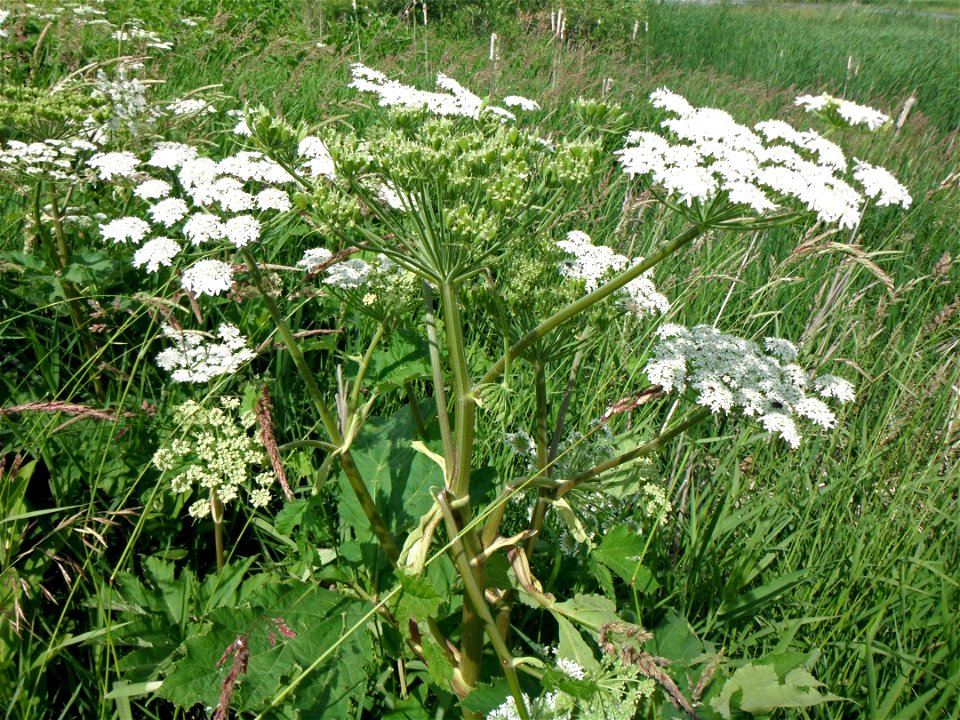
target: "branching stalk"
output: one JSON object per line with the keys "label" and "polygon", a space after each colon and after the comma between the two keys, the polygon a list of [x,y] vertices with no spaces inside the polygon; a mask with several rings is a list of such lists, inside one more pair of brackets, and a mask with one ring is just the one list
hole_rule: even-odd
{"label": "branching stalk", "polygon": [[663,432],[652,440],[637,448],[621,455],[598,464],[574,477],[562,482],[553,494],[554,498],[558,499],[581,484],[598,476],[607,471],[644,456],[649,455],[655,452],[672,439],[709,417],[712,413],[708,408],[702,408],[685,420],[672,428]]}
{"label": "branching stalk", "polygon": [[306,362],[294,336],[273,298],[264,290],[262,274],[250,249],[245,247],[241,251],[248,266],[252,281],[257,288],[297,369],[318,412],[331,443],[340,448],[340,463],[346,477],[385,554],[392,565],[396,566],[400,554],[399,549],[366,486],[348,448],[343,447],[343,440],[336,418],[332,415],[313,374]]}
{"label": "branching stalk", "polygon": [[594,304],[608,297],[672,254],[676,252],[702,234],[706,228],[702,226],[693,225],[642,262],[627,269],[605,284],[550,316],[513,345],[480,380],[478,386],[493,383],[503,373],[507,363],[516,358],[535,342],[560,325],[571,319]]}

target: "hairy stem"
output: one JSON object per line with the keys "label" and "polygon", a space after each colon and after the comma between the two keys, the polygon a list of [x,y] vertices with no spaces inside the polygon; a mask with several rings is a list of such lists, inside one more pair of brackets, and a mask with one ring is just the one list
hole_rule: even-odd
{"label": "hairy stem", "polygon": [[469,491],[474,439],[474,429],[476,404],[474,398],[465,353],[461,319],[456,290],[453,285],[445,282],[440,284],[440,291],[454,396],[455,418],[454,422],[455,442],[450,486],[454,497],[459,500],[468,497]]}
{"label": "hairy stem", "polygon": [[344,448],[344,440],[336,420],[326,403],[312,371],[306,361],[286,320],[273,299],[263,287],[263,278],[255,259],[249,248],[244,247],[241,251],[248,266],[249,272],[294,363],[320,416],[331,443],[340,449],[340,463],[346,477],[388,560],[394,568],[399,560],[400,551],[366,486],[348,448]]}
{"label": "hairy stem", "polygon": [[[472,633],[478,626],[482,635],[485,631],[498,657],[520,717],[524,720],[529,718],[512,656],[497,627],[496,622],[484,597],[483,585],[476,580],[475,567],[479,558],[468,549],[471,530],[462,531],[449,500],[449,491],[438,490],[434,496],[443,515],[452,544],[450,550],[453,561],[464,584],[464,618],[469,604],[473,621]],[[465,649],[461,647],[461,676],[471,690],[479,677],[479,662],[476,667],[476,676],[472,672],[474,667],[464,667]],[[471,720],[475,715],[464,708],[464,718]],[[462,637],[466,637],[467,627],[462,629]],[[471,671],[468,677],[467,669]]]}

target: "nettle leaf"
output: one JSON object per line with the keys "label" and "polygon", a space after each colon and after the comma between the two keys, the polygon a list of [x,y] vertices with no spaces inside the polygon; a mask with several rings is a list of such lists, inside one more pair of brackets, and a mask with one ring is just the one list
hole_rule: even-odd
{"label": "nettle leaf", "polygon": [[[415,426],[409,407],[404,406],[390,417],[370,417],[351,448],[351,453],[368,489],[387,525],[397,538],[402,538],[408,530],[416,526],[420,518],[434,503],[430,488],[443,487],[444,479],[440,467],[430,458],[412,448],[412,442],[417,438]],[[375,542],[375,537],[366,517],[342,472],[340,476],[341,500],[338,508],[343,525],[353,530],[355,537],[361,541]]]}
{"label": "nettle leaf", "polygon": [[838,701],[844,699],[830,693],[823,694],[817,689],[824,686],[803,667],[790,670],[781,680],[773,665],[750,663],[738,669],[725,683],[719,695],[710,701],[710,706],[726,720],[730,720],[735,710],[757,714],[767,714],[778,708],[799,707],[809,707],[832,701]]}
{"label": "nettle leaf", "polygon": [[190,707],[198,702],[211,707],[217,706],[224,682],[231,670],[236,654],[236,642],[240,637],[249,653],[246,672],[238,674],[230,705],[235,712],[264,709],[279,690],[301,671],[329,652],[329,658],[299,685],[294,693],[295,705],[309,717],[348,718],[353,700],[363,696],[366,688],[364,663],[371,654],[365,630],[352,630],[363,621],[370,608],[369,604],[302,582],[288,582],[279,587],[266,587],[259,597],[260,603],[250,607],[218,609],[210,613],[200,633],[185,643],[185,657],[176,664],[158,692],[161,696],[183,707]]}
{"label": "nettle leaf", "polygon": [[649,569],[640,563],[639,559],[643,552],[646,541],[634,531],[623,525],[616,527],[606,535],[600,545],[592,554],[593,559],[607,567],[627,583],[635,587],[640,593],[649,594],[655,591],[659,586]]}
{"label": "nettle leaf", "polygon": [[561,615],[554,613],[559,626],[559,638],[558,657],[576,662],[583,670],[593,670],[599,667],[599,663],[596,659],[593,651],[572,623]]}
{"label": "nettle leaf", "polygon": [[422,621],[429,617],[435,617],[443,599],[426,578],[420,576],[397,573],[402,586],[402,592],[396,604],[394,612],[400,623],[400,631],[405,634],[409,632],[407,620]]}
{"label": "nettle leaf", "polygon": [[600,595],[586,594],[579,594],[564,602],[554,604],[549,609],[555,616],[560,615],[598,633],[603,625],[622,622],[616,613],[616,607],[612,601]]}

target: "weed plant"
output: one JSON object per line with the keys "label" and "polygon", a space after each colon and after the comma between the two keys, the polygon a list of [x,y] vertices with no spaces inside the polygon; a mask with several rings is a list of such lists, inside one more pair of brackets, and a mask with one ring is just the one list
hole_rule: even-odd
{"label": "weed plant", "polygon": [[[430,87],[437,68],[498,100],[512,91],[538,100],[544,109],[526,126],[557,142],[587,142],[597,168],[515,235],[524,252],[494,253],[476,262],[505,283],[492,295],[484,272],[445,287],[447,276],[429,276],[426,306],[421,285],[338,290],[293,269],[308,248],[374,248],[407,259],[382,233],[423,241],[359,184],[364,213],[339,215],[324,182],[309,179],[287,220],[269,221],[267,241],[238,251],[231,297],[187,297],[171,269],[147,275],[131,266],[133,248],[104,242],[99,226],[144,207],[126,185],[84,170],[76,183],[23,182],[0,196],[0,508],[0,668],[5,717],[203,717],[228,704],[245,717],[336,717],[507,716],[511,657],[522,692],[579,698],[578,716],[589,717],[591,697],[616,697],[640,717],[682,717],[667,696],[699,700],[699,717],[723,716],[723,697],[749,714],[751,692],[795,693],[809,708],[773,710],[782,717],[957,717],[960,434],[957,238],[956,55],[947,21],[866,15],[833,35],[818,14],[748,8],[650,7],[648,48],[617,26],[603,48],[594,18],[563,41],[549,30],[549,8],[504,9],[495,29],[468,7],[414,29],[409,15],[287,4],[240,4],[217,16],[205,5],[115,5],[105,17],[177,42],[177,54],[116,38],[68,13],[51,20],[26,12],[4,22],[3,82],[44,89],[73,75],[85,97],[118,55],[141,59],[150,109],[104,145],[147,159],[157,139],[189,141],[216,159],[236,151],[235,123],[246,121],[260,150],[286,163],[307,131],[327,141],[342,173],[351,138],[388,137],[391,126],[431,127],[425,117],[392,118],[347,86],[358,58],[411,85]],[[714,228],[656,266],[656,287],[673,301],[663,318],[636,318],[605,304],[532,354],[512,358],[500,381],[478,387],[469,505],[456,490],[467,409],[457,371],[490,375],[497,358],[555,305],[581,297],[560,281],[557,241],[576,228],[625,257],[652,256],[685,225],[612,162],[628,129],[655,129],[664,116],[646,98],[664,84],[696,104],[727,108],[741,123],[782,116],[799,128],[824,127],[792,103],[798,92],[842,94],[896,116],[911,93],[919,99],[902,124],[875,135],[839,129],[832,136],[852,156],[889,168],[914,195],[910,210],[871,207],[856,229],[814,224],[740,234]],[[548,509],[535,542],[522,534],[546,506],[542,489],[505,502],[507,481],[553,474],[559,482],[681,425],[686,407],[644,395],[654,332],[665,323],[714,325],[742,336],[795,338],[813,374],[835,372],[855,380],[857,400],[838,409],[835,430],[809,434],[794,452],[756,426],[721,416],[689,427],[649,457],[610,477],[609,503],[566,493]],[[236,485],[238,500],[171,492],[171,477],[197,465],[178,441],[200,442],[204,430],[182,414],[193,400],[210,413],[224,401],[264,449],[253,461],[269,473],[275,451],[295,499],[289,503],[276,475],[265,507],[254,474]],[[158,351],[227,322],[240,327],[256,357],[219,382],[176,384],[155,363]],[[503,544],[483,562],[505,648],[477,637],[467,572],[457,558],[497,513]],[[337,459],[345,440],[372,492],[372,508]],[[392,178],[410,212],[434,205],[406,177]],[[49,127],[4,121],[1,140],[49,137]],[[167,106],[183,96],[212,102],[217,112],[175,115]],[[175,446],[186,459],[161,474],[154,453]],[[474,29],[499,34],[498,62]],[[396,551],[421,575],[390,569]],[[460,341],[464,365],[443,378]],[[459,341],[448,328],[459,312],[465,331]],[[594,423],[615,407],[608,433]],[[163,335],[172,318],[188,333]],[[537,587],[516,558],[524,550]],[[743,53],[723,44],[736,31]],[[380,522],[399,537],[392,550]],[[599,526],[593,549],[580,541]],[[441,418],[451,414],[449,448]]]}

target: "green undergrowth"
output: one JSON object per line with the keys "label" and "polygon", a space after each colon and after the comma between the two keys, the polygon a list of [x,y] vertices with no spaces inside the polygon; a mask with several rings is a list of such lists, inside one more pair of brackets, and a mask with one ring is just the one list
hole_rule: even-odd
{"label": "green undergrowth", "polygon": [[[660,478],[675,511],[653,535],[643,561],[654,582],[632,592],[634,619],[650,628],[682,615],[695,633],[737,660],[792,653],[809,656],[817,678],[844,700],[776,717],[957,718],[960,694],[960,471],[960,301],[956,243],[960,211],[956,135],[960,104],[955,20],[837,7],[811,9],[663,4],[639,7],[640,38],[583,38],[560,45],[542,25],[547,8],[504,14],[503,26],[491,28],[468,7],[424,28],[398,13],[351,12],[350,3],[318,9],[310,2],[276,2],[269,8],[251,2],[226,10],[211,3],[181,4],[177,14],[214,18],[195,28],[177,28],[179,51],[146,62],[158,97],[171,99],[200,88],[319,127],[363,127],[372,117],[347,87],[350,63],[359,61],[424,88],[442,71],[480,93],[521,94],[543,105],[547,132],[569,127],[580,96],[619,103],[634,130],[653,123],[647,94],[665,85],[697,105],[721,106],[746,123],[779,116],[805,128],[814,120],[792,105],[797,94],[826,91],[875,106],[896,118],[911,94],[918,100],[902,125],[873,137],[841,137],[850,155],[888,167],[911,191],[915,204],[905,213],[877,211],[855,233],[778,231],[735,237],[712,231],[658,270],[657,284],[675,303],[666,321],[709,324],[750,337],[774,335],[801,340],[803,357],[855,377],[859,400],[840,415],[840,427],[789,453],[766,436],[720,420],[691,431],[656,460],[650,475]],[[143,331],[144,344],[121,346],[108,358],[115,381],[103,402],[142,410],[121,429],[43,413],[0,419],[0,458],[26,450],[31,459],[0,490],[3,548],[1,701],[6,717],[170,717],[170,706],[149,694],[149,680],[174,641],[169,629],[213,608],[217,637],[226,641],[261,619],[221,609],[245,596],[241,576],[252,566],[279,574],[288,553],[318,550],[294,539],[299,518],[279,515],[274,526],[240,516],[231,530],[242,536],[222,589],[200,580],[213,570],[198,559],[214,539],[164,505],[150,461],[159,440],[150,413],[157,398],[171,404],[183,390],[164,390],[152,360],[157,329],[149,310],[131,300],[135,280],[94,261],[86,271],[114,289],[98,297],[117,336]],[[0,407],[46,399],[92,399],[85,382],[91,363],[57,304],[54,274],[14,301],[0,293]],[[649,254],[673,227],[617,173],[581,189],[582,216],[592,218],[594,238],[631,256]],[[644,358],[608,338],[595,339],[580,370],[579,416],[599,417],[611,400],[642,390]],[[328,617],[335,602],[324,590],[289,577],[278,602],[291,618]],[[75,71],[100,46],[85,37],[47,45],[35,82]],[[497,454],[504,423],[531,415],[532,393],[517,392],[504,415],[480,415],[478,441],[505,470],[513,461]],[[587,572],[588,559],[570,560],[549,542],[541,543],[535,562],[554,569],[545,589],[571,587]],[[0,250],[22,251],[29,229],[20,220],[23,198],[0,191]],[[124,634],[137,608],[110,606],[115,583],[164,621],[146,640]],[[296,438],[309,430],[297,416],[303,393],[292,386],[275,397],[278,437]],[[291,666],[305,667],[335,641],[320,623],[291,650]],[[337,523],[328,504],[311,501],[311,538],[331,538]],[[653,327],[624,321],[604,331],[644,347]],[[126,691],[114,684],[119,657],[140,645],[121,665],[145,684]],[[169,6],[128,4],[113,10],[170,19]],[[337,616],[359,624],[369,606],[357,600]],[[276,379],[293,376],[290,360],[278,352],[271,368]],[[308,485],[314,470],[304,453],[291,475]],[[355,664],[341,682],[362,687],[367,669]],[[561,373],[549,377],[550,398],[561,397],[567,378]],[[255,650],[261,660],[269,651],[270,618]],[[499,32],[496,61],[479,29]],[[45,270],[8,264],[0,270],[42,277]],[[347,358],[364,349],[345,336],[338,349]],[[659,418],[638,411],[637,427],[656,427]],[[370,699],[366,717],[386,712],[387,703]],[[386,693],[375,677],[368,682],[371,699]],[[622,134],[609,134],[605,150],[620,148]],[[142,521],[145,506],[163,509]],[[676,717],[650,708],[645,717]],[[332,346],[319,339],[316,355]],[[266,329],[268,318],[248,317]]]}

